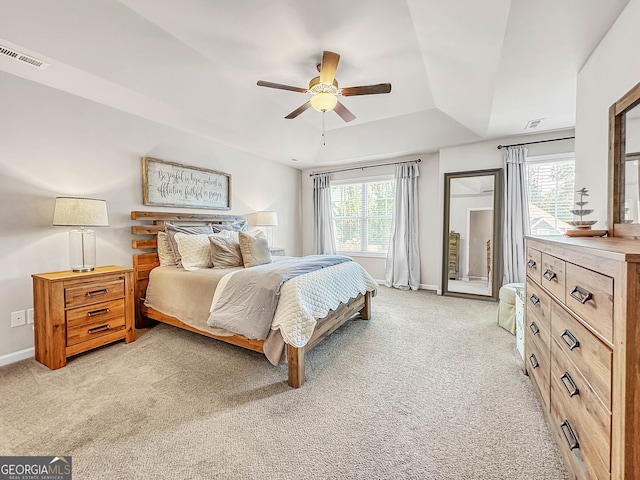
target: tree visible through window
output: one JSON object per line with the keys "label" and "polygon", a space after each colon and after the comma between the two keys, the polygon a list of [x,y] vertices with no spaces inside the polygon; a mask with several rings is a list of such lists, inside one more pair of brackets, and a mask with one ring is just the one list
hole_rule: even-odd
{"label": "tree visible through window", "polygon": [[336,246],[338,251],[349,252],[386,253],[389,246],[393,205],[394,180],[390,179],[366,181],[355,183],[333,184],[331,188],[331,194],[336,236]]}
{"label": "tree visible through window", "polygon": [[534,157],[527,157],[528,192],[531,235],[563,235],[567,229],[573,228],[566,222],[573,220],[573,216],[570,211],[575,208],[574,202],[575,188],[575,176],[574,153]]}

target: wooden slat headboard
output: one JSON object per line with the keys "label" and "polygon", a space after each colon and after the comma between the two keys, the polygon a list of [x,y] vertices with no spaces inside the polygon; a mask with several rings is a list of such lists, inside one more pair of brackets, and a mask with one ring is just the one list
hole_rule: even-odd
{"label": "wooden slat headboard", "polygon": [[150,326],[151,322],[143,318],[140,311],[140,305],[144,297],[148,283],[149,274],[152,269],[159,265],[157,253],[157,234],[165,229],[165,221],[181,225],[194,225],[199,224],[226,225],[245,220],[243,216],[203,213],[165,212],[131,211],[131,220],[145,222],[141,224],[133,224],[132,229],[132,234],[146,237],[132,240],[132,248],[136,250],[145,250],[147,253],[137,253],[133,255],[136,315],[136,327],[141,328]]}

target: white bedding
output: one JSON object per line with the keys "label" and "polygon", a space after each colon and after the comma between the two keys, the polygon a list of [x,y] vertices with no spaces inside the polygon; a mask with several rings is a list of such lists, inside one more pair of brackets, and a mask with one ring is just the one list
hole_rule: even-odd
{"label": "white bedding", "polygon": [[[356,262],[351,261],[325,268],[296,277],[284,283],[281,288],[280,297],[271,328],[273,334],[279,332],[284,342],[299,348],[307,344],[314,330],[318,318],[322,318],[343,303],[368,291],[375,292],[377,285],[370,275]],[[210,312],[215,290],[224,284],[226,275],[242,268],[226,269],[202,269],[190,272],[177,267],[157,267],[151,271],[149,284],[146,294],[146,305],[204,331],[208,331],[217,335],[229,335],[232,333],[210,328],[206,323]],[[278,353],[268,354],[265,347],[265,355],[276,365]]]}

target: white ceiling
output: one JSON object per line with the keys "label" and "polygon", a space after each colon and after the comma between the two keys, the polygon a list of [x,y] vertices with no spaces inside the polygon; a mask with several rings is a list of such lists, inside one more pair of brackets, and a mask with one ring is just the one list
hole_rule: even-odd
{"label": "white ceiling", "polygon": [[[629,0],[454,0],[325,0],[319,3],[302,0],[67,0],[0,0],[0,44],[51,63],[42,71],[7,58],[0,58],[0,69],[272,160],[303,168],[431,152],[447,146],[493,138],[574,127],[577,73]],[[326,146],[321,143],[322,114],[310,109],[292,121],[283,118],[307,100],[307,94],[257,87],[257,79],[307,88],[325,49],[341,54],[336,77],[342,87],[391,82],[393,91],[387,95],[346,97],[341,100],[358,118],[346,125],[333,111],[326,114]],[[544,119],[536,130],[524,130],[528,120]]]}

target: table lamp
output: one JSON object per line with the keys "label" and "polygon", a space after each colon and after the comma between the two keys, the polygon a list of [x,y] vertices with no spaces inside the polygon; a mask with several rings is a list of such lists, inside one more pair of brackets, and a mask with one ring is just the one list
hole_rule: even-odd
{"label": "table lamp", "polygon": [[273,211],[261,211],[256,213],[256,226],[265,227],[263,229],[266,234],[268,243],[271,248],[272,245],[272,226],[277,226],[278,224],[277,213]]}
{"label": "table lamp", "polygon": [[86,272],[94,270],[96,262],[96,247],[95,232],[84,227],[108,226],[108,216],[105,200],[68,197],[56,197],[53,222],[53,226],[72,226],[80,228],[71,230],[69,234],[70,246],[70,262],[72,270],[78,272]]}

